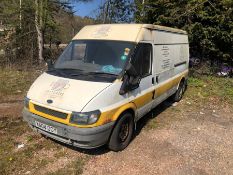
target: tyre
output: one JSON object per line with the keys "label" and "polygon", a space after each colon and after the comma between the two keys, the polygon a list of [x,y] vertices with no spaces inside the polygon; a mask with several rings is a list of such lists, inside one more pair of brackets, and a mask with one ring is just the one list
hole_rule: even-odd
{"label": "tyre", "polygon": [[187,84],[185,80],[184,80],[182,81],[181,81],[178,88],[176,92],[173,96],[173,101],[178,102],[181,100],[186,89]]}
{"label": "tyre", "polygon": [[130,113],[124,113],[122,115],[117,123],[114,128],[111,135],[108,146],[110,150],[115,151],[120,151],[126,148],[130,142],[132,138],[134,127],[134,122],[133,115]]}

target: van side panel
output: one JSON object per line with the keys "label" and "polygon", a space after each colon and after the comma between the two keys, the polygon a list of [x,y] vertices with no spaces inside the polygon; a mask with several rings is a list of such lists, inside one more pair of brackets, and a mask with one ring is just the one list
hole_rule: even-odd
{"label": "van side panel", "polygon": [[160,83],[178,74],[183,72],[188,69],[189,60],[188,57],[189,53],[188,48],[189,48],[188,44],[174,45],[176,44],[172,45],[154,45],[154,65],[155,75],[158,76],[158,82],[160,82]]}
{"label": "van side panel", "polygon": [[154,60],[153,64],[154,68],[154,77],[157,81],[155,85],[155,93],[156,97],[152,106],[155,107],[164,100],[176,92],[178,86],[180,82],[183,77],[187,77],[188,72],[189,58],[189,52],[188,35],[183,34],[153,30],[154,48]]}
{"label": "van side panel", "polygon": [[189,50],[188,37],[187,35],[169,32],[159,31],[155,30],[154,32],[153,30],[154,48],[154,66],[155,74],[159,76],[159,82],[162,82],[188,69],[189,57]]}

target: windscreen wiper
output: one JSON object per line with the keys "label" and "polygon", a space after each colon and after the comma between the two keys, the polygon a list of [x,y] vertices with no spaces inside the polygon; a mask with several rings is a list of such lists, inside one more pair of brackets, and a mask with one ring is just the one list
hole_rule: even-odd
{"label": "windscreen wiper", "polygon": [[59,69],[53,68],[55,69],[51,69],[47,71],[48,73],[51,72],[55,72],[62,75],[63,76],[75,76],[86,75],[86,71],[85,73],[84,71],[80,69],[76,69],[66,68]]}
{"label": "windscreen wiper", "polygon": [[101,75],[107,75],[118,76],[118,74],[116,74],[105,72],[88,72],[88,74]]}
{"label": "windscreen wiper", "polygon": [[77,73],[73,74],[69,74],[69,76],[76,76],[89,75],[86,73]]}

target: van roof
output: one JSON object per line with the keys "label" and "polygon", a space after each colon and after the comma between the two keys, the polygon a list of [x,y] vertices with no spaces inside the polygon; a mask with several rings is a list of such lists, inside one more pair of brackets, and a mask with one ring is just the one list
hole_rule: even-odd
{"label": "van roof", "polygon": [[145,29],[153,30],[169,32],[179,34],[183,34],[187,35],[187,32],[182,30],[173,28],[156,25],[148,24],[99,24],[97,25],[90,25],[86,26],[80,30],[80,32],[72,39],[74,40],[78,40],[76,39],[82,40],[86,39],[113,40],[118,40],[135,42],[141,38],[143,38],[142,35],[148,35],[148,30]]}
{"label": "van roof", "polygon": [[153,30],[157,30],[170,32],[174,33],[185,34],[187,35],[187,32],[186,31],[174,28],[164,26],[149,24],[143,24],[142,27],[145,28],[152,29]]}

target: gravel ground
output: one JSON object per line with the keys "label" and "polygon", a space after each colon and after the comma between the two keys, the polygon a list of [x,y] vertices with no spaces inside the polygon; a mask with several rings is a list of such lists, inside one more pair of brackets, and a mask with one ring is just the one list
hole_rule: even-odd
{"label": "gravel ground", "polygon": [[[159,127],[153,129],[149,129],[145,126],[138,134],[126,150],[117,153],[111,152],[96,156],[87,163],[84,168],[84,175],[100,175],[105,174],[120,175],[131,175],[144,174],[148,175],[161,174],[177,174],[181,175],[194,174],[233,174],[233,119],[232,106],[217,106],[210,104],[206,106],[193,108],[192,104],[187,105],[187,100],[166,108],[170,105],[164,104],[157,110],[156,119]],[[169,119],[170,122],[165,123]]]}

